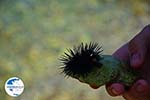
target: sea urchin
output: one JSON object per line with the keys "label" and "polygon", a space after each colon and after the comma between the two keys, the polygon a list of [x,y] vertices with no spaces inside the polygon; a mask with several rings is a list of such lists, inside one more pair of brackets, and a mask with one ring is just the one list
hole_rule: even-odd
{"label": "sea urchin", "polygon": [[65,73],[66,76],[72,76],[79,75],[84,76],[88,73],[95,67],[100,67],[103,65],[99,62],[100,60],[101,58],[102,60],[101,53],[104,50],[100,49],[103,48],[97,44],[99,43],[91,43],[93,42],[89,43],[89,46],[86,42],[86,44],[81,43],[80,45],[75,47],[72,49],[67,49],[68,53],[64,52],[64,54],[60,59],[63,64],[63,66],[61,68],[63,69],[62,73]]}

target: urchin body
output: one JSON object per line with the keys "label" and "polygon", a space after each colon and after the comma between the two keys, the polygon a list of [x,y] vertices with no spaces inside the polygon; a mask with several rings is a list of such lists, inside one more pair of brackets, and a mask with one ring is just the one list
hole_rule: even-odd
{"label": "urchin body", "polygon": [[128,66],[127,65],[126,63],[119,60],[110,55],[101,55],[100,53],[102,52],[101,47],[97,46],[99,45],[95,43],[90,43],[89,45],[87,44],[84,45],[82,44],[72,50],[70,48],[69,52],[70,52],[69,54],[65,53],[65,57],[64,55],[62,59],[64,66],[61,68],[63,68],[63,72],[68,76],[72,76],[71,77],[88,84],[91,85],[97,86],[97,87],[110,83],[121,83],[125,85],[126,87],[130,87],[136,80],[138,78],[137,71],[136,71]]}

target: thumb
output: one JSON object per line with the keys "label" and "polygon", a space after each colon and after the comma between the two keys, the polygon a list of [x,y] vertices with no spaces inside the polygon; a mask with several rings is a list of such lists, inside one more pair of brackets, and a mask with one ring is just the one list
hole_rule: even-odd
{"label": "thumb", "polygon": [[139,68],[144,62],[147,50],[146,45],[146,43],[142,36],[140,36],[140,34],[136,36],[130,41],[128,46],[130,58],[130,65],[135,68]]}

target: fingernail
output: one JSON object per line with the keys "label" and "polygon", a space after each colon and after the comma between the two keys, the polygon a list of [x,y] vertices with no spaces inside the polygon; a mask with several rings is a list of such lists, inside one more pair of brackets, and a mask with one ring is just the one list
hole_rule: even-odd
{"label": "fingernail", "polygon": [[112,85],[111,88],[112,93],[117,96],[117,95],[121,95],[124,91],[124,88],[122,84],[116,83]]}
{"label": "fingernail", "polygon": [[[138,83],[137,86],[136,91],[139,92],[145,92],[147,89],[148,88],[146,83],[142,81]],[[144,83],[141,83],[142,82]]]}
{"label": "fingernail", "polygon": [[144,92],[145,90],[145,89],[142,85],[138,85],[137,90],[137,92]]}
{"label": "fingernail", "polygon": [[133,54],[131,60],[131,65],[132,67],[137,68],[140,66],[140,55],[138,54]]}
{"label": "fingernail", "polygon": [[116,95],[121,95],[123,91],[123,89],[119,87],[117,88],[111,88],[113,94]]}
{"label": "fingernail", "polygon": [[116,89],[112,88],[111,91],[112,89],[113,94],[118,95],[119,94],[117,90],[116,92]]}

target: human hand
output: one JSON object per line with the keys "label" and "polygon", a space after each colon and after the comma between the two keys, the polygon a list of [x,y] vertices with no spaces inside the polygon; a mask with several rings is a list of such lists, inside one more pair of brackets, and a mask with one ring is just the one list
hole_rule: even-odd
{"label": "human hand", "polygon": [[108,84],[107,83],[106,88],[108,92],[111,96],[116,96],[121,95],[127,100],[150,100],[150,67],[149,69],[150,63],[150,53],[149,49],[150,43],[150,25],[147,25],[140,33],[136,35],[133,39],[123,46],[116,51],[113,55],[115,57],[121,60],[129,62],[131,67],[132,67],[140,71],[140,74],[143,79],[137,80],[129,90],[125,90],[125,89],[124,85],[119,83]]}

